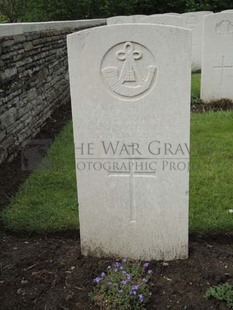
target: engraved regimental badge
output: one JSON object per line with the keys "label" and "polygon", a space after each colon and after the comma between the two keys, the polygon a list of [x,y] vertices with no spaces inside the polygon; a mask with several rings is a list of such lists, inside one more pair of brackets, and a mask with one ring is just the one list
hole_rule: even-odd
{"label": "engraved regimental badge", "polygon": [[233,22],[229,20],[224,20],[220,21],[220,22],[216,24],[215,28],[215,32],[220,35],[232,35],[233,33]]}
{"label": "engraved regimental badge", "polygon": [[155,84],[157,73],[157,69],[155,65],[154,57],[150,51],[143,45],[133,42],[123,42],[116,45],[109,50],[105,55],[101,64],[101,73],[105,84],[110,92],[114,95],[126,100],[134,99],[138,99],[148,94]]}

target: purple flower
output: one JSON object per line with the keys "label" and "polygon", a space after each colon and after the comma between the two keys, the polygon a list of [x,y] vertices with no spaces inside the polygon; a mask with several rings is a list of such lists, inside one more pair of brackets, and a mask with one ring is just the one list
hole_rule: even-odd
{"label": "purple flower", "polygon": [[134,285],[132,286],[132,290],[133,290],[137,291],[139,287],[139,285]]}
{"label": "purple flower", "polygon": [[96,277],[94,280],[95,283],[99,283],[102,279],[100,277]]}
{"label": "purple flower", "polygon": [[148,283],[148,280],[144,278],[141,280],[146,283],[147,281]]}
{"label": "purple flower", "polygon": [[124,270],[124,271],[121,272],[124,274],[128,273]]}
{"label": "purple flower", "polygon": [[107,282],[107,285],[112,285],[112,282]]}
{"label": "purple flower", "polygon": [[116,272],[119,270],[116,268],[113,270]]}
{"label": "purple flower", "polygon": [[123,270],[123,267],[121,265],[120,270]]}
{"label": "purple flower", "polygon": [[127,262],[127,259],[123,258],[125,259],[122,259],[122,262],[125,263]]}
{"label": "purple flower", "polygon": [[120,267],[122,265],[118,262],[115,262],[114,266],[115,264],[115,267]]}
{"label": "purple flower", "polygon": [[144,263],[144,265],[143,265],[146,269],[149,265],[149,263]]}
{"label": "purple flower", "polygon": [[139,299],[142,303],[144,300],[143,295],[141,293],[139,296]]}
{"label": "purple flower", "polygon": [[130,274],[126,274],[126,275],[128,282],[131,278]]}
{"label": "purple flower", "polygon": [[106,275],[103,271],[101,274],[101,277],[105,277]]}
{"label": "purple flower", "polygon": [[154,272],[152,270],[148,270],[148,274],[152,274]]}
{"label": "purple flower", "polygon": [[132,294],[135,295],[138,293],[135,291],[131,291]]}
{"label": "purple flower", "polygon": [[127,280],[124,280],[120,282],[124,285],[127,284]]}

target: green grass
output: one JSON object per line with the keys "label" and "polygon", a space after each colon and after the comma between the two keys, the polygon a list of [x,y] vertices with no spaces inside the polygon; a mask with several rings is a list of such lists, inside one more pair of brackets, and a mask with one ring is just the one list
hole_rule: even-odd
{"label": "green grass", "polygon": [[193,74],[192,75],[192,87],[191,96],[194,97],[200,97],[200,84],[201,74],[199,73],[195,73]]}
{"label": "green grass", "polygon": [[[233,141],[232,137],[233,129],[233,112],[210,112],[202,114],[192,114],[191,123],[191,160],[190,183],[190,232],[227,232],[233,230],[233,215],[228,212],[229,209],[233,209],[233,184],[232,180],[233,172]],[[65,128],[56,139],[49,152],[48,157],[48,162],[52,163],[52,169],[47,169],[34,171],[19,191],[16,196],[12,198],[10,206],[3,211],[2,216],[3,222],[7,228],[13,231],[39,232],[42,233],[70,229],[78,229],[79,225],[78,220],[78,213],[74,154],[74,150],[72,132],[72,125],[70,121]],[[193,85],[199,80],[195,74]]]}
{"label": "green grass", "polygon": [[233,209],[233,184],[232,180],[233,172],[233,141],[232,137],[233,129],[233,111],[229,112],[212,112],[201,114],[193,114],[191,125],[191,159],[190,182],[190,229],[193,231],[228,231],[233,230],[233,215],[228,212],[229,209]]}
{"label": "green grass", "polygon": [[72,129],[72,125],[70,121],[65,128],[57,138],[50,149],[48,156],[48,160],[43,162],[42,166],[48,162],[48,169],[37,170],[33,172],[11,202],[10,208],[5,209],[2,214],[2,219],[8,229],[15,231],[40,232],[49,232],[66,229],[76,229],[79,227],[78,218],[78,208],[77,204],[75,168]]}

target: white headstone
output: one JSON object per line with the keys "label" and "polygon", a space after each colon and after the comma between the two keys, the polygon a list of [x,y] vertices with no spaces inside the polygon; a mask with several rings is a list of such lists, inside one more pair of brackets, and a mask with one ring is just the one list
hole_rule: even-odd
{"label": "white headstone", "polygon": [[203,51],[202,66],[201,91],[201,97],[204,101],[208,101],[214,99],[226,98],[233,99],[233,28],[233,13],[219,13],[217,14],[209,15],[205,16],[204,21]]}
{"label": "white headstone", "polygon": [[133,22],[135,23],[139,23],[143,20],[142,19],[146,17],[146,15],[132,15],[131,17],[133,18]]}
{"label": "white headstone", "polygon": [[186,27],[192,29],[192,71],[196,71],[201,70],[202,49],[203,26],[204,20],[204,16],[209,14],[213,14],[213,12],[207,11],[202,11],[198,12],[193,12],[181,14],[184,19],[184,27]]}
{"label": "white headstone", "polygon": [[151,15],[146,17],[143,19],[142,19],[141,23],[151,23],[156,24],[169,25],[174,26],[183,27],[183,18],[179,16],[163,14],[154,14],[156,15]]}
{"label": "white headstone", "polygon": [[227,9],[229,10],[224,10],[220,12],[222,13],[229,13],[233,12],[233,9]]}
{"label": "white headstone", "polygon": [[107,18],[107,25],[122,24],[129,23],[133,23],[133,17],[131,16],[117,16],[113,17]]}
{"label": "white headstone", "polygon": [[171,12],[169,13],[165,13],[166,15],[170,15],[179,16],[181,14],[179,13]]}
{"label": "white headstone", "polygon": [[186,29],[166,26],[129,24],[102,27],[85,30],[68,36],[68,53],[71,90],[79,206],[81,245],[83,255],[124,257],[143,260],[158,259],[168,260],[188,258],[188,205],[189,175],[188,168],[189,154],[191,61],[191,31]]}

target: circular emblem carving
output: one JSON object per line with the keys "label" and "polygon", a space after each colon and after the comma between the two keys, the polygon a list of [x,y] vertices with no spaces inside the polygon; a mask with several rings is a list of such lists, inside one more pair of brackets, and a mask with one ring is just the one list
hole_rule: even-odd
{"label": "circular emblem carving", "polygon": [[104,82],[107,88],[111,93],[112,95],[120,97],[125,100],[138,99],[148,94],[155,84],[157,73],[157,69],[155,65],[154,57],[150,51],[144,46],[138,43],[127,41],[129,42],[123,42],[114,46],[108,50],[103,59],[101,65],[101,74]]}
{"label": "circular emblem carving", "polygon": [[229,20],[223,20],[216,24],[215,30],[217,34],[222,35],[232,35],[233,33],[233,23]]}

